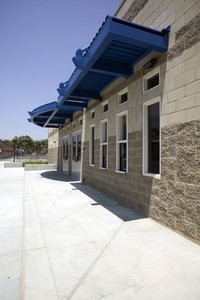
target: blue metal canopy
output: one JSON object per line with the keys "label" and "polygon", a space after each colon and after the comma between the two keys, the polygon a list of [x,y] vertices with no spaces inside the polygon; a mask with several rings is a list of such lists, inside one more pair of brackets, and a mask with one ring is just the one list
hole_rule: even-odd
{"label": "blue metal canopy", "polygon": [[28,121],[42,127],[53,128],[60,127],[58,126],[64,124],[67,119],[71,119],[73,118],[73,114],[77,111],[83,111],[83,109],[87,106],[87,102],[80,101],[68,100],[63,106],[59,106],[57,101],[53,102],[52,102],[39,107],[28,113],[31,117]]}
{"label": "blue metal canopy", "polygon": [[87,107],[88,100],[99,100],[101,91],[104,89],[119,77],[127,78],[133,74],[134,65],[152,51],[165,52],[168,48],[168,41],[169,27],[161,31],[156,30],[124,20],[114,17],[108,16],[102,25],[89,47],[83,50],[77,49],[76,56],[72,58],[76,68],[68,81],[59,85],[58,92],[59,93],[58,102],[54,102],[40,107],[32,112],[35,116],[30,120],[40,126],[47,127],[59,127],[65,120],[73,118],[73,113]]}

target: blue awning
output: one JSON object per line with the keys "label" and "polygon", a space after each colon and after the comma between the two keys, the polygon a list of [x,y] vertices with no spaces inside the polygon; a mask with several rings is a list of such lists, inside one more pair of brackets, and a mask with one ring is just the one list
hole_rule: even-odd
{"label": "blue awning", "polygon": [[161,31],[156,30],[124,20],[114,17],[108,16],[102,25],[89,47],[83,50],[77,49],[76,56],[72,58],[76,68],[68,81],[60,84],[58,90],[59,95],[56,108],[52,110],[48,110],[49,115],[43,118],[43,113],[39,115],[40,121],[39,123],[36,114],[34,118],[36,124],[45,127],[57,127],[64,122],[64,114],[67,120],[72,118],[67,117],[67,113],[72,114],[69,108],[69,101],[74,108],[74,111],[80,110],[76,108],[76,101],[82,102],[83,107],[87,107],[88,100],[98,100],[102,91],[115,80],[120,77],[128,78],[134,73],[134,65],[152,51],[165,52],[168,48],[168,41],[169,27]]}
{"label": "blue awning", "polygon": [[80,101],[68,100],[66,105],[60,106],[59,107],[58,102],[52,102],[39,107],[28,113],[31,117],[28,121],[42,127],[52,128],[56,128],[60,125],[64,124],[67,119],[71,119],[73,118],[73,114],[77,111],[83,111],[84,108],[87,107],[87,103],[83,101]]}

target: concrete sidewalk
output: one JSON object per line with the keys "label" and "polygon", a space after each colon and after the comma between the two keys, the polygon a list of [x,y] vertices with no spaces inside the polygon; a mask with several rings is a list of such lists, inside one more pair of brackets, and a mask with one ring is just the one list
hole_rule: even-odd
{"label": "concrete sidewalk", "polygon": [[67,181],[67,177],[55,171],[40,171],[24,172],[23,168],[19,169],[0,169],[0,300],[15,300],[19,299],[32,300],[65,300],[69,299],[78,300],[91,300],[104,299],[109,300],[200,300],[200,246],[169,230],[150,219],[146,219],[130,210],[122,207],[102,194],[77,182]]}

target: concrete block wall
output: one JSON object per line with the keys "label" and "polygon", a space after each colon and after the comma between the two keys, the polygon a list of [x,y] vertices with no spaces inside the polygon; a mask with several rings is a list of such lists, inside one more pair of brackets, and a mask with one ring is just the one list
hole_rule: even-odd
{"label": "concrete block wall", "polygon": [[[167,1],[152,1],[124,1],[117,15],[128,19],[160,30],[171,24],[169,50],[167,54],[152,53],[136,65],[134,75],[127,80],[123,80],[116,85],[105,90],[103,94],[103,100],[108,100],[109,110],[105,116],[108,120],[108,170],[99,169],[100,127],[100,120],[105,117],[100,114],[100,103],[95,108],[96,117],[94,122],[95,126],[95,166],[89,166],[88,154],[89,144],[89,135],[85,134],[85,144],[83,177],[87,183],[115,198],[121,203],[134,209],[145,215],[149,216],[197,241],[200,240],[200,215],[199,210],[200,188],[199,184],[200,172],[199,141],[200,100],[200,70],[200,43],[199,39],[200,1]],[[143,151],[142,147],[143,127],[143,103],[156,97],[160,97],[161,111],[161,179],[142,176]],[[120,174],[115,172],[116,158],[116,113],[128,109],[128,173]],[[141,66],[155,55],[159,59],[156,67],[160,67],[161,79],[161,86],[145,94],[142,93],[142,78],[145,73]],[[129,101],[120,107],[116,106],[116,93],[128,86]],[[87,112],[86,117],[86,128],[92,125]]]}
{"label": "concrete block wall", "polygon": [[49,129],[48,134],[48,163],[51,164],[55,164],[57,168],[58,167],[59,161],[59,146],[60,148],[59,139],[59,129]]}
{"label": "concrete block wall", "polygon": [[[146,216],[150,216],[165,225],[195,240],[200,241],[200,147],[199,143],[200,97],[200,35],[199,31],[200,15],[200,0],[195,0],[125,0],[121,5],[117,12],[116,16],[130,20],[157,29],[162,29],[171,24],[169,44],[169,50],[163,54],[152,52],[134,67],[134,75],[127,79],[119,79],[102,92],[103,100],[108,100],[109,111],[101,114],[101,103],[91,102],[88,109],[83,113],[83,126],[78,125],[78,115],[73,119],[72,123],[65,124],[57,137],[61,149],[63,135],[69,134],[70,140],[70,152],[72,133],[82,128],[82,177],[84,182],[116,199],[120,203],[136,210]],[[142,169],[143,161],[143,104],[152,99],[160,100],[161,114],[161,174],[160,179],[143,175]],[[116,173],[116,114],[128,110],[128,173]],[[161,85],[143,94],[143,77],[148,71],[141,67],[153,57],[157,57],[157,63],[155,67],[160,69]],[[100,168],[100,121],[106,118],[108,119],[108,169],[104,170]],[[94,166],[89,166],[89,129],[90,125],[95,125],[95,157]],[[119,106],[117,104],[117,93],[128,87],[129,101]],[[58,155],[57,147],[50,147],[50,157],[55,152],[59,161],[59,169],[62,169],[61,150]],[[90,120],[90,109],[95,109],[95,118]],[[53,132],[50,138],[55,139],[57,132]],[[75,128],[71,125],[75,123]]]}

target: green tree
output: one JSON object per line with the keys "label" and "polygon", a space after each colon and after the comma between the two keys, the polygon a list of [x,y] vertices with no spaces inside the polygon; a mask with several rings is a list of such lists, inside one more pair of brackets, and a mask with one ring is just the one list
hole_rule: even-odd
{"label": "green tree", "polygon": [[32,138],[29,138],[31,137],[27,135],[25,136],[21,136],[19,137],[15,136],[12,140],[12,142],[15,147],[18,151],[23,152],[30,153],[34,151],[34,142]]}
{"label": "green tree", "polygon": [[42,140],[38,140],[34,141],[34,149],[36,153],[46,154],[48,151],[48,140],[46,139]]}

